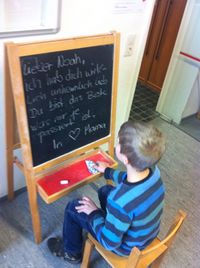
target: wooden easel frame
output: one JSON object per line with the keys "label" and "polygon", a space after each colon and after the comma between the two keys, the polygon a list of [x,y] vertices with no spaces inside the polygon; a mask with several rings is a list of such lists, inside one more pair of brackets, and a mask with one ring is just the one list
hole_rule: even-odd
{"label": "wooden easel frame", "polygon": [[[109,34],[68,39],[31,43],[16,44],[12,43],[7,43],[5,47],[5,81],[6,113],[6,134],[7,167],[8,189],[8,196],[9,200],[12,200],[14,196],[13,183],[13,162],[17,165],[24,174],[26,181],[34,234],[36,243],[41,243],[41,238],[40,217],[38,208],[37,197],[38,190],[37,187],[36,182],[39,177],[48,170],[56,168],[72,158],[76,158],[88,151],[95,149],[104,144],[108,144],[108,153],[112,158],[114,154],[115,124],[116,116],[117,80],[118,76],[119,48],[120,37],[119,33],[113,32]],[[20,57],[29,55],[40,54],[50,52],[67,50],[85,47],[89,47],[112,44],[114,45],[113,73],[112,94],[111,125],[110,126],[110,135],[102,139],[80,148],[57,158],[35,167],[33,165],[31,150],[27,116],[26,111],[25,98],[23,88],[23,82],[20,64]],[[13,150],[20,147],[22,150],[23,164],[13,154]],[[19,132],[19,139],[16,133],[16,128]],[[16,125],[15,113],[16,112],[17,123]]]}

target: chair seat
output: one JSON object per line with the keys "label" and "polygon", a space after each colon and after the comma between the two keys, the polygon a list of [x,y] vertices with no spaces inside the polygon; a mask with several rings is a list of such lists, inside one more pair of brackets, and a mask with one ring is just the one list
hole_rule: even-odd
{"label": "chair seat", "polygon": [[107,250],[102,246],[89,234],[88,236],[89,240],[91,240],[93,244],[94,244],[96,249],[110,265],[113,267],[125,268],[126,266],[127,260],[128,262],[128,257],[123,257],[119,256],[112,252]]}
{"label": "chair seat", "polygon": [[88,268],[89,266],[90,256],[93,249],[95,247],[102,257],[109,263],[111,267],[116,268],[147,268],[152,263],[152,267],[156,268],[160,267],[160,265],[165,255],[182,224],[185,219],[186,215],[185,211],[179,210],[172,224],[169,229],[169,230],[164,239],[160,240],[157,236],[144,250],[140,250],[136,247],[133,248],[129,256],[125,257],[121,257],[107,250],[102,246],[88,233],[88,239],[86,240],[83,259],[81,266],[81,268]]}
{"label": "chair seat", "polygon": [[[111,266],[112,267],[122,268],[126,268],[128,260],[128,257],[123,257],[119,256],[112,252],[107,250],[102,246],[89,234],[88,236],[89,238],[95,246],[96,249]],[[139,267],[145,267],[145,268],[149,265],[159,256],[165,251],[167,247],[163,243],[156,251],[156,252],[146,255],[145,255],[144,259],[142,256],[139,262]],[[152,241],[152,243],[145,249],[147,249],[160,243],[160,240],[157,238]]]}

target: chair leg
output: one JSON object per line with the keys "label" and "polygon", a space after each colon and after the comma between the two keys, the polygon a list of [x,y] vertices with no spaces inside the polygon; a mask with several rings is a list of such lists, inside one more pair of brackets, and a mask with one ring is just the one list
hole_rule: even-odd
{"label": "chair leg", "polygon": [[81,266],[81,268],[88,268],[89,266],[89,264],[91,253],[94,247],[94,245],[88,238],[85,243],[83,258]]}
{"label": "chair leg", "polygon": [[150,266],[150,268],[159,268],[160,267],[165,255],[165,253],[163,254],[154,261]]}

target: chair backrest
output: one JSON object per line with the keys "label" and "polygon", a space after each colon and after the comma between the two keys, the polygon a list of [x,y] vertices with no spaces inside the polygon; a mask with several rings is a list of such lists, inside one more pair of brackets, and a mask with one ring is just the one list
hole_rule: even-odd
{"label": "chair backrest", "polygon": [[[141,267],[146,267],[151,264],[152,262],[151,268],[159,267],[164,257],[172,243],[184,220],[186,216],[185,212],[181,210],[179,210],[165,237],[161,240],[157,237],[147,248],[141,251],[135,247],[132,251],[129,257],[128,264],[132,262],[132,267],[138,268]],[[135,262],[135,266],[133,266],[134,261]],[[127,264],[127,268],[130,266],[128,265]]]}
{"label": "chair backrest", "polygon": [[121,257],[109,251],[104,248],[89,234],[86,243],[84,251],[83,261],[81,267],[82,268],[87,268],[89,265],[89,260],[92,249],[95,247],[102,257],[114,268],[143,268],[148,267],[151,263],[151,268],[155,268],[159,267],[166,253],[174,239],[182,224],[187,214],[181,210],[179,210],[167,234],[163,240],[160,240],[158,237],[152,241],[152,242],[148,247],[143,250],[140,250],[136,247],[133,248],[130,255],[127,257]]}

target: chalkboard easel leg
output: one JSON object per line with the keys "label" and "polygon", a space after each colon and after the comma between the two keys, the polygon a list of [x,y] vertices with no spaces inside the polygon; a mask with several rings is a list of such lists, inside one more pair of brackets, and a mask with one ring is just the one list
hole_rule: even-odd
{"label": "chalkboard easel leg", "polygon": [[38,245],[41,241],[41,235],[40,218],[38,206],[37,197],[37,192],[36,185],[33,179],[31,178],[26,178],[27,184],[28,195],[29,199],[29,203],[32,220],[32,221],[33,228],[35,241]]}
{"label": "chalkboard easel leg", "polygon": [[14,196],[14,187],[13,168],[13,153],[14,139],[14,135],[13,133],[15,132],[14,125],[14,105],[10,78],[8,64],[7,53],[6,46],[5,49],[5,112],[6,116],[5,120],[6,138],[6,142],[7,172],[7,180],[8,196],[8,200],[13,200]]}
{"label": "chalkboard easel leg", "polygon": [[10,201],[14,199],[14,189],[13,172],[13,159],[12,155],[13,151],[8,149],[7,152],[7,179],[8,195],[8,200]]}

